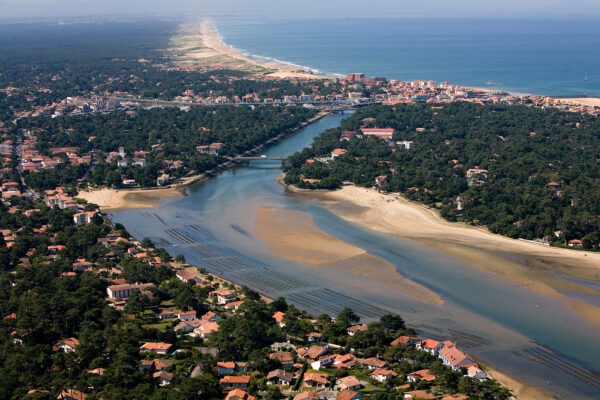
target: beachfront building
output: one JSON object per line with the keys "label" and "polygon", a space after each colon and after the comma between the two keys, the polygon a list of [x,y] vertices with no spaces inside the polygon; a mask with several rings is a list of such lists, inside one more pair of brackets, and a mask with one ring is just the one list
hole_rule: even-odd
{"label": "beachfront building", "polygon": [[434,340],[430,339],[426,339],[416,344],[416,348],[419,350],[425,351],[433,355],[437,355],[439,351],[443,348],[444,348],[444,344],[441,342]]}
{"label": "beachfront building", "polygon": [[458,370],[462,367],[465,367],[469,365],[475,364],[473,360],[469,358],[466,354],[456,348],[457,347],[449,348],[445,347],[439,351],[439,356],[442,360],[444,364],[450,367],[454,370]]}

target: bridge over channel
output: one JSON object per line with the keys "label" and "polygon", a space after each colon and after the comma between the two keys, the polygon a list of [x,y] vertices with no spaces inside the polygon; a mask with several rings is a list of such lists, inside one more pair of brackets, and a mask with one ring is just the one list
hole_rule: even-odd
{"label": "bridge over channel", "polygon": [[240,156],[238,157],[234,157],[233,160],[236,161],[242,161],[261,160],[276,160],[283,161],[287,160],[287,157],[267,156]]}

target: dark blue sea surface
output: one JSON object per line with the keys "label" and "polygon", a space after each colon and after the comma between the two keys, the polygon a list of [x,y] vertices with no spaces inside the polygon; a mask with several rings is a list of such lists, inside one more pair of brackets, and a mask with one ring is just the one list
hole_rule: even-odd
{"label": "dark blue sea surface", "polygon": [[546,95],[600,95],[600,21],[595,19],[548,20],[400,19],[258,19],[224,18],[216,20],[215,24],[225,43],[255,57],[272,59],[307,67],[321,73],[340,74],[363,72],[370,76],[381,76],[409,81],[417,79],[443,81],[469,86],[484,86],[489,80],[498,83],[498,88],[523,93]]}

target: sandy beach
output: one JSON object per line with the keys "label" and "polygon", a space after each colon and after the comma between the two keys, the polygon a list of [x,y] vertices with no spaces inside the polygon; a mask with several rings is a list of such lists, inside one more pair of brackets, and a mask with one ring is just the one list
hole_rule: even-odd
{"label": "sandy beach", "polygon": [[257,75],[262,75],[281,78],[299,78],[326,79],[326,76],[313,74],[310,70],[303,69],[293,66],[281,64],[274,62],[261,62],[244,55],[235,49],[223,43],[222,38],[213,28],[214,22],[210,19],[206,19],[201,22],[192,24],[182,24],[178,34],[171,39],[171,46],[169,51],[180,65],[199,65],[220,66],[245,71]]}
{"label": "sandy beach", "polygon": [[394,265],[381,258],[371,254],[362,249],[349,244],[324,232],[317,226],[309,215],[301,212],[281,209],[274,207],[263,206],[258,208],[255,222],[254,233],[269,245],[271,251],[280,257],[312,266],[336,269],[344,273],[349,273],[364,277],[398,291],[411,298],[428,303],[442,305],[444,300],[437,294],[425,287],[399,274]]}
{"label": "sandy beach", "polygon": [[161,199],[172,197],[181,196],[182,194],[179,190],[171,188],[158,189],[152,190],[119,190],[104,188],[102,189],[87,191],[81,191],[76,197],[84,199],[90,203],[97,204],[100,208],[102,212],[108,213],[134,209],[153,208],[161,205]]}
{"label": "sandy beach", "polygon": [[[462,223],[450,223],[441,218],[438,213],[424,206],[413,203],[399,196],[381,194],[374,190],[350,186],[346,186],[339,190],[323,194],[314,194],[325,199],[329,209],[344,218],[372,229],[397,235],[434,248],[459,259],[474,267],[479,268],[521,286],[559,299],[575,313],[590,323],[600,327],[600,308],[581,300],[564,295],[559,291],[564,291],[591,296],[599,296],[598,291],[593,287],[579,283],[574,280],[564,279],[561,276],[594,282],[600,281],[600,254],[558,248],[512,239],[491,233],[485,229],[473,227]],[[340,202],[350,203],[362,207],[358,210],[355,208],[341,207]]]}
{"label": "sandy beach", "polygon": [[600,107],[600,98],[596,97],[590,97],[586,98],[585,97],[581,98],[566,98],[562,99],[563,101],[567,103],[586,106],[595,107]]}
{"label": "sandy beach", "polygon": [[519,400],[530,400],[551,399],[555,397],[551,392],[543,391],[533,386],[527,384],[494,368],[487,364],[480,362],[481,367],[485,369],[486,373],[491,379],[495,379],[502,385],[509,389],[512,395]]}

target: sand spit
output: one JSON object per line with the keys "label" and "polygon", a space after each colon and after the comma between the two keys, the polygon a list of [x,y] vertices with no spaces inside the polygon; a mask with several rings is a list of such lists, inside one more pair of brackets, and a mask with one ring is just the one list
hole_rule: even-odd
{"label": "sand spit", "polygon": [[201,22],[190,24],[182,24],[178,34],[171,39],[170,53],[176,62],[182,65],[196,65],[219,66],[248,72],[253,74],[281,78],[299,78],[326,79],[326,76],[317,75],[308,70],[290,65],[286,65],[275,62],[262,62],[244,55],[237,50],[223,43],[223,39],[214,28],[214,21],[206,19]]}
{"label": "sand spit", "polygon": [[84,199],[90,203],[98,204],[102,212],[108,213],[136,209],[153,208],[162,204],[161,199],[179,196],[183,195],[179,190],[171,188],[148,190],[118,190],[106,188],[88,191],[82,191],[76,196]]}

